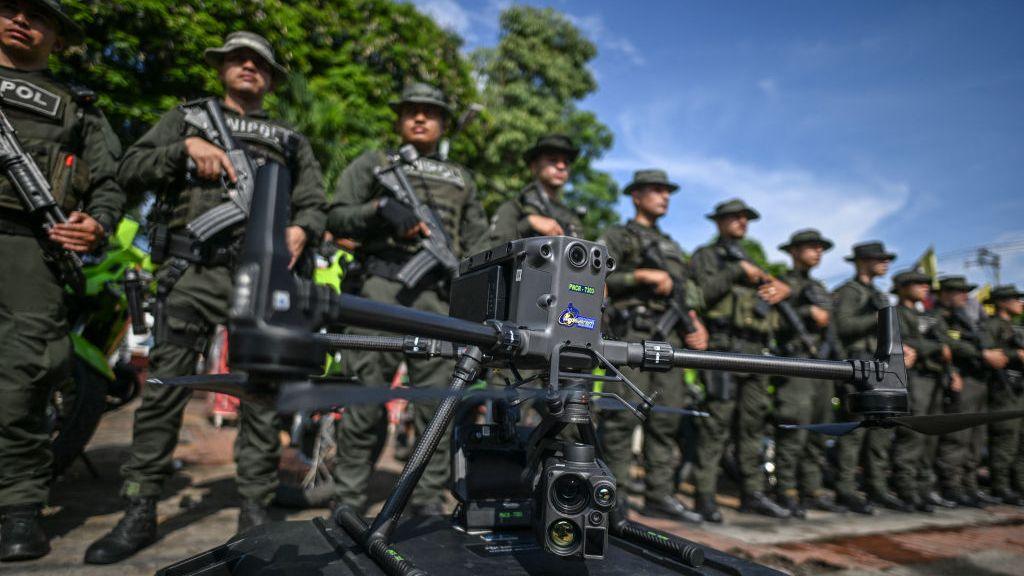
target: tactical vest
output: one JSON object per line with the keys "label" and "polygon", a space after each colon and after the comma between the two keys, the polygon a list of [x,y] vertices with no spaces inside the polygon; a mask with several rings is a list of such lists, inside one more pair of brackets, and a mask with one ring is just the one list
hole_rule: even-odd
{"label": "tactical vest", "polygon": [[[660,268],[644,254],[649,249],[658,250],[668,269],[666,270],[672,277],[682,279],[685,283],[689,278],[689,273],[686,255],[680,246],[668,236],[653,228],[649,228],[639,224],[634,220],[630,220],[625,226],[619,227],[627,244],[626,250],[620,255],[616,255],[616,266],[619,273],[631,272],[639,268]],[[655,294],[653,288],[644,285],[639,286],[626,297],[617,300],[612,304],[617,308],[627,309],[643,306],[652,311],[664,311],[667,307],[665,297]],[[698,298],[688,292],[695,290],[691,282],[687,282],[688,300],[693,306]]]}
{"label": "tactical vest", "polygon": [[[54,197],[65,213],[77,209],[87,198],[91,181],[89,168],[81,155],[84,144],[83,130],[85,109],[96,96],[85,88],[62,85],[44,72],[24,72],[0,67],[0,105],[16,131],[22,147],[34,160],[43,175],[49,179]],[[16,192],[4,173],[0,169],[0,207],[23,210]]]}
{"label": "tactical vest", "polygon": [[[890,305],[887,296],[872,286],[866,286],[854,278],[849,280],[836,291],[837,298],[846,297],[856,298],[854,307],[857,315],[870,315],[874,318],[879,310]],[[868,333],[850,341],[844,340],[843,344],[849,355],[857,355],[861,357],[873,355],[877,347],[877,338],[874,328]]]}
{"label": "tactical vest", "polygon": [[[759,299],[756,288],[740,282],[734,282],[730,289],[730,293],[716,303],[706,313],[712,337],[717,337],[716,330],[727,337],[731,333],[739,333],[749,336],[756,335],[767,337],[778,325],[778,316],[773,308],[769,314],[763,316],[757,313]],[[725,246],[714,244],[704,248],[711,251],[716,259],[716,268],[721,269],[733,261],[728,257]]]}
{"label": "tactical vest", "polygon": [[[539,215],[554,219],[562,226],[564,235],[578,237],[582,236],[582,223],[577,214],[562,204],[548,198],[538,184],[533,183],[520,193],[517,200],[522,212],[521,218],[530,215]],[[537,236],[536,232],[532,232],[530,236]]]}
{"label": "tactical vest", "polygon": [[[224,113],[227,124],[233,135],[251,156],[257,169],[269,161],[277,162],[291,168],[293,177],[297,174],[294,160],[298,145],[298,133],[272,120],[247,116],[243,117],[224,107]],[[170,229],[177,229],[209,210],[229,200],[227,189],[219,182],[193,179],[189,178],[189,184],[170,201],[171,216],[168,224]],[[209,120],[205,120],[204,99],[187,103],[178,107],[178,111],[182,116],[182,140],[194,136],[207,137],[202,127],[209,125]]]}
{"label": "tactical vest", "polygon": [[[469,175],[456,164],[429,157],[419,157],[411,164],[403,164],[400,169],[404,171],[407,180],[419,199],[433,210],[448,237],[452,251],[457,257],[461,257],[465,249],[460,240],[460,226],[465,208],[469,202],[472,189],[467,179]],[[411,255],[422,249],[419,241],[398,241],[389,234],[381,234],[368,237],[361,252],[367,255],[395,252]],[[379,166],[387,166],[398,158],[380,153]],[[390,195],[385,186],[378,180],[376,186],[379,190],[378,195]]]}

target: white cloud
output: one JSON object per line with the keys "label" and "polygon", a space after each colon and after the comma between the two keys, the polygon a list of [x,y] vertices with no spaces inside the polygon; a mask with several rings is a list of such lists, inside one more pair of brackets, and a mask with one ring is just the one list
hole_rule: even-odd
{"label": "white cloud", "polygon": [[471,20],[470,14],[455,0],[415,0],[415,4],[420,11],[429,16],[441,27],[463,36],[470,30]]}
{"label": "white cloud", "polygon": [[670,213],[666,223],[666,230],[690,250],[706,242],[713,233],[713,226],[702,217],[717,203],[732,197],[739,197],[758,210],[762,218],[751,225],[751,236],[762,242],[771,260],[785,260],[774,248],[798,229],[815,227],[837,244],[825,257],[818,274],[822,278],[838,279],[850,274],[849,265],[842,260],[852,244],[872,238],[879,223],[902,208],[910,194],[905,185],[872,178],[856,181],[839,180],[802,168],[779,168],[756,166],[727,158],[657,152],[646,149],[632,149],[629,157],[600,161],[599,169],[622,173],[645,167],[661,167],[683,187],[682,195],[688,190],[702,194],[695,204],[692,197],[679,198],[684,210],[697,211],[686,214]]}
{"label": "white cloud", "polygon": [[757,86],[767,97],[775,97],[778,93],[778,82],[775,78],[767,77],[759,80],[758,79]]}
{"label": "white cloud", "polygon": [[613,52],[617,52],[625,57],[635,66],[643,66],[646,62],[644,57],[630,40],[611,31],[606,25],[602,16],[595,14],[584,16],[566,15],[569,21],[582,30],[584,34],[598,46],[599,50],[603,49]]}

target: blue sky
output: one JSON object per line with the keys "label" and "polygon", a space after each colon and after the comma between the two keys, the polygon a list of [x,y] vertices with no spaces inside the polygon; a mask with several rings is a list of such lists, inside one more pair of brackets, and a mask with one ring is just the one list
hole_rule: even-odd
{"label": "blue sky", "polygon": [[[775,259],[785,260],[774,247],[799,227],[815,226],[838,243],[825,259],[820,274],[834,285],[851,271],[842,259],[853,242],[879,238],[901,255],[893,270],[907,266],[932,243],[940,255],[977,246],[1017,244],[1018,251],[1002,249],[1002,280],[1024,285],[1024,50],[1024,2],[645,2],[554,0],[527,4],[552,6],[568,15],[598,45],[599,55],[591,65],[601,88],[583,103],[615,132],[615,145],[598,163],[624,185],[635,168],[662,167],[682,186],[663,225],[689,251],[713,235],[712,224],[701,216],[722,199],[740,195],[764,215],[750,229]],[[495,0],[415,0],[417,5],[444,26],[463,35],[468,49],[497,42],[497,13],[510,2]],[[939,259],[942,272],[964,272],[977,281],[991,281],[991,276],[977,267],[964,267],[965,253]],[[632,208],[622,201],[621,214],[631,216]]]}

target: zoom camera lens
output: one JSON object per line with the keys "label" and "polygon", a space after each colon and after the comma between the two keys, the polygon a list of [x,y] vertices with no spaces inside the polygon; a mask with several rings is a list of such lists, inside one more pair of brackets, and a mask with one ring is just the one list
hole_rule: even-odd
{"label": "zoom camera lens", "polygon": [[580,537],[580,532],[578,527],[572,521],[565,519],[560,519],[551,524],[548,531],[548,538],[552,547],[562,551],[570,551],[579,545]]}
{"label": "zoom camera lens", "polygon": [[552,496],[554,503],[558,509],[567,514],[577,513],[584,508],[587,502],[589,489],[588,483],[580,476],[575,474],[568,474],[560,476],[553,484],[552,489]]}
{"label": "zoom camera lens", "polygon": [[576,268],[581,268],[585,267],[588,261],[588,256],[587,249],[581,244],[575,243],[570,245],[567,251],[567,258],[570,264],[571,265]]}

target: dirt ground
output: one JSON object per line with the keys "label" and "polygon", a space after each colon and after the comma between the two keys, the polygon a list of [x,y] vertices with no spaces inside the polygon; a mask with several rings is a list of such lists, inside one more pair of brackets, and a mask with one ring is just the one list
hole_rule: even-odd
{"label": "dirt ground", "polygon": [[[637,518],[663,530],[800,575],[827,574],[847,576],[888,575],[1019,575],[1024,565],[1024,509],[1005,507],[976,510],[943,511],[932,515],[883,513],[870,517],[812,512],[808,520],[779,522],[735,512],[736,499],[724,495],[725,524],[690,528],[666,521]],[[190,404],[176,458],[180,467],[159,506],[160,542],[114,568],[83,565],[85,547],[116,524],[121,512],[118,469],[126,457],[131,435],[131,408],[108,414],[86,452],[99,477],[94,477],[80,461],[53,487],[51,505],[45,512],[44,526],[52,538],[53,553],[38,561],[0,565],[2,575],[149,575],[164,566],[225,542],[235,531],[238,501],[233,480],[232,445],[236,431],[230,425],[218,429],[209,423],[206,400],[196,399]],[[371,501],[382,502],[401,467],[388,452],[372,483]],[[273,515],[280,519],[306,519],[326,514],[324,509],[302,510],[276,508]],[[286,455],[286,469],[295,457]]]}

